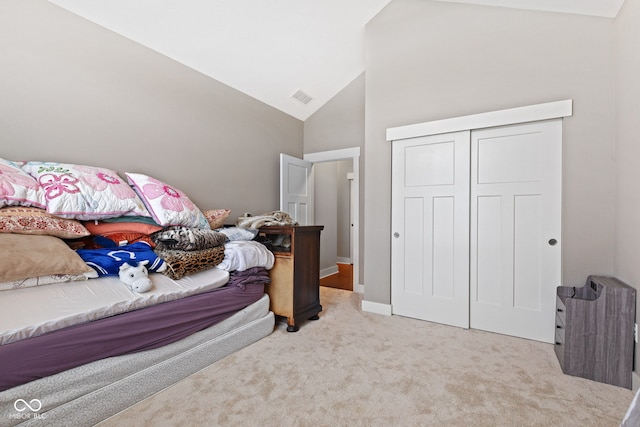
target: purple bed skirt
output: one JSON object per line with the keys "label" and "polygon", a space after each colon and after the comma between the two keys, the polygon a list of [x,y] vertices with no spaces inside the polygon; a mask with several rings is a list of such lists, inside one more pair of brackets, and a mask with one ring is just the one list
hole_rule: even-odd
{"label": "purple bed skirt", "polygon": [[0,346],[0,392],[16,386],[70,369],[100,359],[157,348],[179,340],[222,321],[244,308],[259,300],[264,294],[264,284],[269,282],[268,272],[262,268],[256,268],[241,272],[234,272],[225,286],[199,294],[145,308],[50,332],[39,336]]}

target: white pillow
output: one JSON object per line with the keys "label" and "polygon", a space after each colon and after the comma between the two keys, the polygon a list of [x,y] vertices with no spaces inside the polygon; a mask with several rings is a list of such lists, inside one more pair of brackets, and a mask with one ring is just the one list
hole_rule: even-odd
{"label": "white pillow", "polygon": [[46,210],[50,214],[66,218],[71,218],[81,220],[92,220],[123,216],[150,216],[144,205],[137,195],[130,187],[116,172],[109,169],[90,166],[47,162],[28,162],[21,168],[37,180],[41,187],[46,201]]}
{"label": "white pillow", "polygon": [[37,181],[16,163],[5,159],[0,158],[0,207],[7,205],[11,205],[30,206],[44,209],[46,204],[42,190]]}
{"label": "white pillow", "polygon": [[197,206],[180,190],[154,178],[142,174],[134,173],[125,173],[130,184],[143,201],[154,220],[159,224],[163,226],[180,226],[210,229],[209,223]]}

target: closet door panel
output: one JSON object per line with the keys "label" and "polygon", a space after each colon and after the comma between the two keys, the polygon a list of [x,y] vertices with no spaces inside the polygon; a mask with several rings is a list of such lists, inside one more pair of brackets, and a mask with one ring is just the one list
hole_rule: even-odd
{"label": "closet door panel", "polygon": [[455,277],[454,273],[455,265],[455,237],[454,222],[455,214],[454,209],[455,205],[453,197],[433,197],[433,206],[432,241],[432,292],[435,297],[453,299],[455,287]]}
{"label": "closet door panel", "polygon": [[[471,137],[471,216],[470,327],[547,342],[554,342],[555,287],[560,283],[561,165],[561,121],[557,120],[474,131]],[[547,243],[552,239],[557,240],[554,245]]]}
{"label": "closet door panel", "polygon": [[455,141],[446,141],[436,142],[438,143],[410,146],[404,150],[405,166],[405,187],[412,187],[431,186],[444,185],[450,185],[454,184],[455,156],[454,152],[455,148]]}
{"label": "closet door panel", "polygon": [[423,295],[426,287],[430,286],[427,282],[429,276],[425,276],[425,270],[431,270],[431,257],[429,253],[424,252],[429,251],[430,247],[424,247],[423,241],[429,237],[424,235],[430,231],[431,227],[424,223],[429,220],[425,215],[424,202],[424,198],[412,197],[405,198],[404,220],[404,226],[401,232],[405,235],[403,251],[405,255],[403,270],[404,274],[404,294]]}
{"label": "closet door panel", "polygon": [[513,304],[516,309],[521,309],[539,311],[541,307],[541,294],[544,290],[542,284],[540,267],[541,263],[541,229],[542,197],[538,195],[519,195],[514,197],[514,242],[513,247],[514,257]]}
{"label": "closet door panel", "polygon": [[478,302],[491,305],[500,305],[502,293],[496,283],[502,283],[500,278],[502,270],[501,265],[503,244],[502,239],[501,220],[502,200],[501,196],[485,196],[477,198],[477,248],[475,261],[477,276],[475,297]]}
{"label": "closet door panel", "polygon": [[491,184],[525,182],[540,182],[540,174],[541,151],[536,139],[537,133],[522,134],[487,138],[481,138],[477,140],[477,183],[482,184]]}
{"label": "closet door panel", "polygon": [[468,275],[469,263],[468,259],[469,165],[469,131],[393,142],[392,157],[392,313],[462,327],[468,327]]}

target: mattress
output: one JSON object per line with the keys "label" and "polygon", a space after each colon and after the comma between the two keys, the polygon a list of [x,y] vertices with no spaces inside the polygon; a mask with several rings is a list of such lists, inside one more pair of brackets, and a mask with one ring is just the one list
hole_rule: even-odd
{"label": "mattress", "polygon": [[[235,272],[230,276],[219,270],[214,277],[223,277],[227,284],[172,300],[151,305],[144,308],[97,319],[91,322],[77,323],[70,327],[60,328],[35,336],[5,344],[0,346],[0,391],[5,390],[101,359],[153,349],[175,342],[220,322],[260,299],[264,294],[264,283],[269,280],[268,273],[263,267],[244,272]],[[190,292],[201,287],[187,286]],[[94,306],[105,307],[104,303],[94,303]],[[128,305],[130,299],[124,298]],[[178,288],[183,289],[184,282]]]}
{"label": "mattress", "polygon": [[223,286],[228,282],[229,273],[217,268],[213,268],[175,280],[171,279],[164,275],[156,273],[149,275],[153,285],[152,290],[140,294],[132,292],[116,277],[111,276],[81,281],[62,283],[4,291],[0,291],[0,312],[2,316],[0,322],[0,345],[40,335],[44,333],[146,307],[200,293]]}
{"label": "mattress", "polygon": [[[93,425],[186,377],[204,368],[210,364],[270,334],[273,330],[275,322],[273,313],[269,311],[269,298],[264,294],[258,301],[239,311],[223,321],[177,342],[152,350],[100,360],[13,388],[0,393],[0,426],[27,425],[39,426],[80,425]],[[36,413],[28,410],[20,412],[15,409],[15,402],[21,399],[35,399],[42,405]]]}

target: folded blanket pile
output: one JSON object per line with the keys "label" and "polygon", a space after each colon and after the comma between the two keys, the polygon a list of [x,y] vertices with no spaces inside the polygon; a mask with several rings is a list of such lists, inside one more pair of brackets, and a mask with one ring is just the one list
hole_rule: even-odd
{"label": "folded blanket pile", "polygon": [[154,233],[150,236],[155,244],[155,253],[165,261],[169,267],[162,273],[173,279],[177,280],[187,275],[199,272],[216,266],[224,259],[224,244],[227,238],[224,234],[208,229],[196,228],[181,226],[174,226]]}
{"label": "folded blanket pile", "polygon": [[259,227],[277,225],[295,225],[296,223],[287,212],[279,211],[274,211],[255,216],[249,213],[245,213],[244,216],[238,218],[237,222],[237,226],[241,228],[259,229]]}
{"label": "folded blanket pile", "polygon": [[154,233],[150,236],[155,244],[157,249],[183,250],[188,251],[195,250],[199,250],[221,246],[225,243],[226,237],[224,234],[209,229],[193,228],[181,226],[175,226]]}

